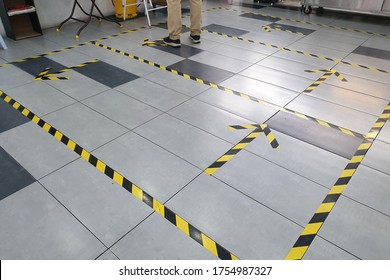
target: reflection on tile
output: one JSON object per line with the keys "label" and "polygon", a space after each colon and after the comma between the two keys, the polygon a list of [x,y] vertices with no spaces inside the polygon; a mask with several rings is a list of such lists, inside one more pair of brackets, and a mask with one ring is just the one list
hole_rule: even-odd
{"label": "reflection on tile", "polygon": [[1,201],[0,206],[0,222],[2,226],[0,233],[0,259],[39,260],[63,260],[67,259],[80,260],[91,260],[105,250],[105,246],[99,241],[55,199],[38,183],[35,183]]}
{"label": "reflection on tile", "polygon": [[35,179],[14,159],[0,146],[0,200],[1,200],[10,195],[14,193],[35,182]]}
{"label": "reflection on tile", "polygon": [[371,57],[388,60],[390,60],[390,51],[388,51],[381,49],[372,48],[370,47],[360,46],[353,51],[353,53]]}

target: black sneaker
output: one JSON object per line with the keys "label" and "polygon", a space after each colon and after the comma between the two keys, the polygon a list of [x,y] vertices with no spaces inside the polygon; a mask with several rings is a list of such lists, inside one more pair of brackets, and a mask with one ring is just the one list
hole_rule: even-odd
{"label": "black sneaker", "polygon": [[180,39],[172,40],[169,36],[164,38],[163,37],[163,42],[168,45],[174,47],[180,47],[181,45]]}
{"label": "black sneaker", "polygon": [[200,39],[200,35],[190,35],[190,37],[193,43],[196,44],[200,43],[201,42]]}

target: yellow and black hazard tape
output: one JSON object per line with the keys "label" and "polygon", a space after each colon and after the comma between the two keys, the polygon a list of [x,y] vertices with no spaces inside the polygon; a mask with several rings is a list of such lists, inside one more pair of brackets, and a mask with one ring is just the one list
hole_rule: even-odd
{"label": "yellow and black hazard tape", "polygon": [[272,18],[277,20],[281,20],[288,21],[296,23],[300,23],[314,26],[323,27],[346,31],[360,33],[368,35],[373,35],[385,37],[390,37],[390,34],[377,33],[375,32],[368,31],[357,29],[343,27],[317,23],[299,20],[280,17],[261,13],[257,13],[250,11],[239,10],[231,8],[223,7],[218,8],[230,11],[246,13]]}
{"label": "yellow and black hazard tape", "polygon": [[202,31],[210,33],[216,35],[218,35],[238,40],[246,42],[252,43],[269,47],[284,51],[295,53],[318,59],[339,63],[345,64],[353,67],[362,68],[368,70],[375,71],[387,74],[390,74],[390,70],[380,69],[381,68],[372,67],[356,63],[349,62],[320,55],[313,54],[306,52],[298,50],[296,50],[281,46],[271,44],[252,40],[252,39],[243,38],[243,37],[234,36],[226,34],[220,32],[212,31],[206,29],[202,29]]}
{"label": "yellow and black hazard tape", "polygon": [[289,260],[301,260],[319,231],[326,219],[345,189],[373,143],[376,138],[388,119],[390,118],[390,102],[385,108],[383,112],[367,134],[364,139],[336,182],[327,195],[311,219],[286,257]]}
{"label": "yellow and black hazard tape", "polygon": [[329,70],[324,69],[320,70],[305,70],[305,72],[314,73],[325,72],[325,74],[323,75],[302,92],[307,94],[312,92],[314,90],[320,85],[327,80],[330,76],[334,74],[338,79],[344,82],[348,81],[340,74],[340,73],[335,70]]}
{"label": "yellow and black hazard tape", "polygon": [[165,66],[160,65],[154,62],[150,61],[117,49],[95,42],[95,45],[116,53],[120,54],[139,61],[158,68],[197,82],[203,84],[204,84],[216,89],[219,89],[224,92],[238,96],[244,99],[248,100],[264,105],[269,106],[281,111],[292,114],[299,117],[316,123],[325,127],[335,129],[345,134],[355,137],[363,138],[365,136],[360,133],[355,132],[346,128],[332,124],[323,120],[315,118],[293,110],[286,108],[280,106],[272,103],[249,95],[226,87],[221,86],[216,84],[190,75],[170,68]]}
{"label": "yellow and black hazard tape", "polygon": [[163,39],[162,38],[154,40],[155,41],[149,41],[149,39],[147,38],[145,39],[144,40],[144,41],[142,45],[144,46],[148,46],[152,47],[157,46],[168,46],[168,44],[164,43]]}
{"label": "yellow and black hazard tape", "polygon": [[[269,142],[273,148],[279,148],[279,144],[275,138],[272,132],[266,124],[261,124],[257,125],[253,125],[251,128],[247,127],[243,128],[244,126],[229,126],[230,130],[241,129],[249,129],[253,128],[255,129],[228,151],[224,155],[219,158],[207,168],[206,168],[204,172],[210,175],[214,174],[218,170],[225,164],[229,161],[237,154],[243,149],[251,142],[255,139],[263,132],[266,136]],[[236,128],[238,127],[243,127],[241,128]]]}
{"label": "yellow and black hazard tape", "polygon": [[284,28],[281,26],[274,26],[267,25],[263,26],[264,31],[269,32],[271,31],[271,29],[278,31],[281,31],[293,34],[301,35],[304,36],[305,34],[301,32],[290,30],[286,28]]}
{"label": "yellow and black hazard tape", "polygon": [[68,72],[74,69],[81,68],[94,63],[100,62],[101,61],[97,59],[93,59],[93,60],[79,64],[78,65],[63,69],[56,72],[50,73],[48,73],[51,68],[47,68],[38,75],[35,79],[36,80],[69,80],[69,77],[58,77],[54,75],[56,75]]}
{"label": "yellow and black hazard tape", "polygon": [[125,177],[119,173],[79,145],[74,141],[55,128],[35,114],[25,107],[0,90],[0,98],[31,120],[59,141],[75,152],[101,172],[110,178],[137,198],[146,204],[183,232],[216,256],[224,260],[238,260],[237,257],[215,241],[168,208],[162,203],[144,191]]}

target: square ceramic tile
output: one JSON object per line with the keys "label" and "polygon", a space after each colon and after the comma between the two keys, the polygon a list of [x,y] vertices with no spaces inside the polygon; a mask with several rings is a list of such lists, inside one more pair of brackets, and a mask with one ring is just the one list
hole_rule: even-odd
{"label": "square ceramic tile", "polygon": [[127,95],[151,106],[163,111],[167,111],[172,108],[184,102],[189,99],[189,97],[169,88],[155,83],[146,79],[140,78],[125,84],[116,88],[116,90],[122,92]]}
{"label": "square ceramic tile", "polygon": [[33,176],[38,179],[69,163],[79,156],[38,126],[34,122],[30,122],[0,134],[0,145],[5,150],[18,162]]}
{"label": "square ceramic tile", "polygon": [[284,259],[286,253],[295,241],[295,236],[298,236],[301,230],[299,226],[264,206],[251,199],[218,180],[206,174],[203,174],[191,183],[181,192],[168,202],[167,207],[185,219],[191,222],[191,224],[206,234],[239,258],[242,259]]}
{"label": "square ceramic tile", "polygon": [[358,54],[371,57],[387,60],[390,60],[390,51],[363,46],[360,46],[353,51],[354,54]]}
{"label": "square ceramic tile", "polygon": [[233,146],[227,142],[197,128],[187,124],[177,119],[167,115],[162,115],[148,123],[134,130],[135,132],[155,143],[203,170],[216,160]]}
{"label": "square ceramic tile", "polygon": [[383,172],[389,175],[390,175],[390,144],[382,141],[376,140],[368,151],[362,163],[368,166]]}
{"label": "square ceramic tile", "polygon": [[318,236],[316,236],[306,253],[303,260],[357,260],[358,258],[344,250],[338,247]]}
{"label": "square ceramic tile", "polygon": [[[287,31],[295,33],[300,33],[297,35],[302,35],[306,36],[309,35],[314,32],[314,30],[306,28],[298,27],[290,25],[282,24],[278,22],[274,22],[274,23],[268,25],[272,28],[270,29],[280,29],[283,31]],[[274,32],[274,30],[271,30],[271,32]]]}
{"label": "square ceramic tile", "polygon": [[88,260],[94,259],[99,253],[105,250],[105,246],[98,240],[69,212],[38,183],[34,183],[4,200],[0,202],[0,221],[2,225],[0,232],[0,259],[19,260],[65,260],[69,259]]}
{"label": "square ceramic tile", "polygon": [[213,254],[209,252],[199,244],[181,231],[181,230],[174,226],[167,220],[156,213],[154,213],[139,225],[110,249],[121,259],[126,260],[205,260],[216,260],[217,258]]}
{"label": "square ceramic tile", "polygon": [[124,189],[107,176],[83,159],[78,160],[40,180],[40,183],[57,199],[86,227],[100,240],[108,247],[112,245],[140,222],[148,216],[153,210]]}
{"label": "square ceramic tile", "polygon": [[140,102],[135,99],[128,96],[115,90],[111,90],[87,99],[83,101],[83,105],[84,104],[100,113],[110,119],[124,126],[130,130],[152,119],[162,113],[162,112],[152,107]]}
{"label": "square ceramic tile", "polygon": [[[0,90],[6,91],[7,90],[11,88],[30,83],[34,80],[35,76],[33,76],[27,73],[15,65],[7,64],[6,66],[0,67],[0,74],[2,78],[1,81]],[[14,77],[19,77],[16,79],[12,77]]]}
{"label": "square ceramic tile", "polygon": [[[148,46],[165,52],[174,54],[178,56],[180,56],[184,58],[188,58],[204,51],[201,49],[186,45],[182,43],[180,48],[175,48],[168,46],[156,45],[158,46]],[[151,40],[149,41],[153,41],[155,40]],[[159,41],[162,43],[164,42]]]}
{"label": "square ceramic tile", "polygon": [[23,115],[18,111],[12,107],[12,106],[1,99],[0,102],[0,133],[1,133],[30,121],[30,119],[29,119]]}
{"label": "square ceramic tile", "polygon": [[383,142],[390,144],[390,122],[386,122],[386,123],[379,134],[377,139]]}
{"label": "square ceramic tile", "polygon": [[217,46],[213,48],[208,50],[210,52],[237,59],[251,63],[255,63],[260,61],[265,58],[266,58],[266,55],[246,49],[238,47],[230,46],[225,44],[223,45]]}
{"label": "square ceramic tile", "polygon": [[140,136],[133,133],[129,133],[94,151],[94,154],[102,160],[152,196],[162,202],[166,201],[201,172],[201,171],[193,166]]}
{"label": "square ceramic tile", "polygon": [[14,159],[0,146],[0,183],[1,181],[0,187],[0,201],[10,195],[22,189],[35,182],[35,178],[33,177]]}
{"label": "square ceramic tile", "polygon": [[87,107],[79,103],[75,104],[50,114],[45,117],[45,120],[75,142],[85,149],[91,151],[104,144],[127,132],[128,130]]}
{"label": "square ceramic tile", "polygon": [[203,28],[211,31],[220,33],[225,34],[227,34],[231,36],[241,36],[247,33],[248,33],[248,31],[230,27],[225,26],[217,24],[213,24],[209,25],[203,26]]}
{"label": "square ceramic tile", "polygon": [[388,260],[390,257],[390,242],[388,238],[388,234],[390,230],[390,220],[389,216],[385,215],[347,198],[341,197],[337,202],[321,229],[319,235],[329,241],[361,259],[368,260],[378,260],[383,259]]}
{"label": "square ceramic tile", "polygon": [[102,254],[97,257],[96,260],[106,260],[110,261],[115,260],[119,260],[118,257],[113,254],[111,250],[108,250],[106,251]]}

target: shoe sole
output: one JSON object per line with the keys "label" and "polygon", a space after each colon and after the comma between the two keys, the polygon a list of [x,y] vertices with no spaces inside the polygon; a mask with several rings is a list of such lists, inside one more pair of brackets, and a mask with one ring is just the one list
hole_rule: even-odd
{"label": "shoe sole", "polygon": [[190,37],[193,43],[195,44],[199,44],[201,42],[199,38],[199,40],[194,39],[191,37]]}

